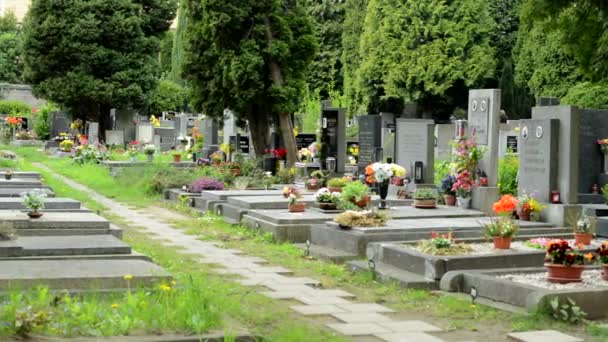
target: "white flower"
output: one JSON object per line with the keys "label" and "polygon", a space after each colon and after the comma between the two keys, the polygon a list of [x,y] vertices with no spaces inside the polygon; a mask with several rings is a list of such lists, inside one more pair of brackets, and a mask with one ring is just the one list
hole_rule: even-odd
{"label": "white flower", "polygon": [[341,193],[337,192],[332,192],[331,195],[332,197],[336,198],[341,196]]}

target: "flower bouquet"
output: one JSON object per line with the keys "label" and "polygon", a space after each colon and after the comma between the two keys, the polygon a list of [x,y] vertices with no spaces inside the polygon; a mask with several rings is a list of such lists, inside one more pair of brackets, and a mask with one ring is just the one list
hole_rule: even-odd
{"label": "flower bouquet", "polygon": [[451,189],[456,193],[458,206],[461,208],[466,209],[470,208],[470,195],[474,184],[469,171],[465,170],[457,174],[456,181]]}
{"label": "flower bouquet", "polygon": [[320,181],[316,178],[310,178],[305,181],[305,185],[307,190],[312,191],[316,190],[320,188]]}
{"label": "flower bouquet", "polygon": [[532,193],[531,196],[525,193],[516,199],[518,200],[517,212],[518,216],[521,221],[530,221],[532,217],[536,221],[540,212],[547,207],[539,203]]}

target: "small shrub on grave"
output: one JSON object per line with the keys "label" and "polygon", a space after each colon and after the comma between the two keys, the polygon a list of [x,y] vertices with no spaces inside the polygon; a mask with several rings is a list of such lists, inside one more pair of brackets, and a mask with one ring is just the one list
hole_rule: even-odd
{"label": "small shrub on grave", "polygon": [[587,314],[577,305],[575,301],[570,298],[567,298],[566,301],[560,301],[560,297],[553,297],[549,302],[549,306],[548,308],[552,317],[556,320],[572,324],[577,324],[583,322]]}
{"label": "small shrub on grave", "polygon": [[507,153],[504,157],[499,160],[499,167],[498,172],[499,174],[498,185],[501,196],[502,195],[508,194],[516,196],[518,192],[518,185],[517,178],[519,167],[519,159],[518,155],[511,153]]}
{"label": "small shrub on grave", "polygon": [[8,222],[3,222],[1,223],[0,224],[0,241],[12,240],[16,238],[17,236],[17,232],[13,225],[14,224],[12,224]]}
{"label": "small shrub on grave", "polygon": [[453,255],[466,254],[472,252],[473,250],[471,246],[457,242],[453,236],[453,232],[449,232],[445,234],[441,234],[433,232],[430,239],[422,240],[416,245],[416,249],[423,253],[434,255]]}
{"label": "small shrub on grave", "polygon": [[334,220],[337,223],[341,226],[348,227],[377,227],[384,226],[389,218],[386,213],[374,210],[368,211],[353,211],[349,210],[338,215]]}
{"label": "small shrub on grave", "polygon": [[278,171],[276,175],[276,181],[280,184],[290,184],[294,183],[295,179],[295,168],[288,168],[290,169],[285,168],[285,169]]}

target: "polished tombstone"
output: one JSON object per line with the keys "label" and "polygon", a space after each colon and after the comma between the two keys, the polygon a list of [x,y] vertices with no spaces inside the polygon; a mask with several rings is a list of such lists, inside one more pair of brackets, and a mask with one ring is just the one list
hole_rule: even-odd
{"label": "polished tombstone", "polygon": [[[396,119],[395,162],[405,168],[412,180],[418,180],[417,184],[432,184],[434,181],[434,122],[430,120],[406,119]],[[415,166],[417,162],[422,162],[422,172],[416,170]]]}
{"label": "polished tombstone", "polygon": [[359,173],[364,172],[366,166],[377,161],[382,147],[382,117],[378,115],[365,115],[358,118],[359,128],[359,146],[358,167]]}

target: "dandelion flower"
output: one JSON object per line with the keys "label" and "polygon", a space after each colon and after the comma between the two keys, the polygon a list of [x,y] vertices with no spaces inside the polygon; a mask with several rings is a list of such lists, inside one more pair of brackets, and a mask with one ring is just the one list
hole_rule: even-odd
{"label": "dandelion flower", "polygon": [[123,278],[128,281],[132,280],[133,278],[134,277],[130,274],[128,274],[123,277]]}
{"label": "dandelion flower", "polygon": [[111,308],[114,309],[120,308],[119,307],[120,305],[115,303],[113,304],[111,304]]}
{"label": "dandelion flower", "polygon": [[160,289],[165,292],[167,292],[171,291],[171,287],[167,285],[163,285],[165,284],[161,285],[160,284]]}

